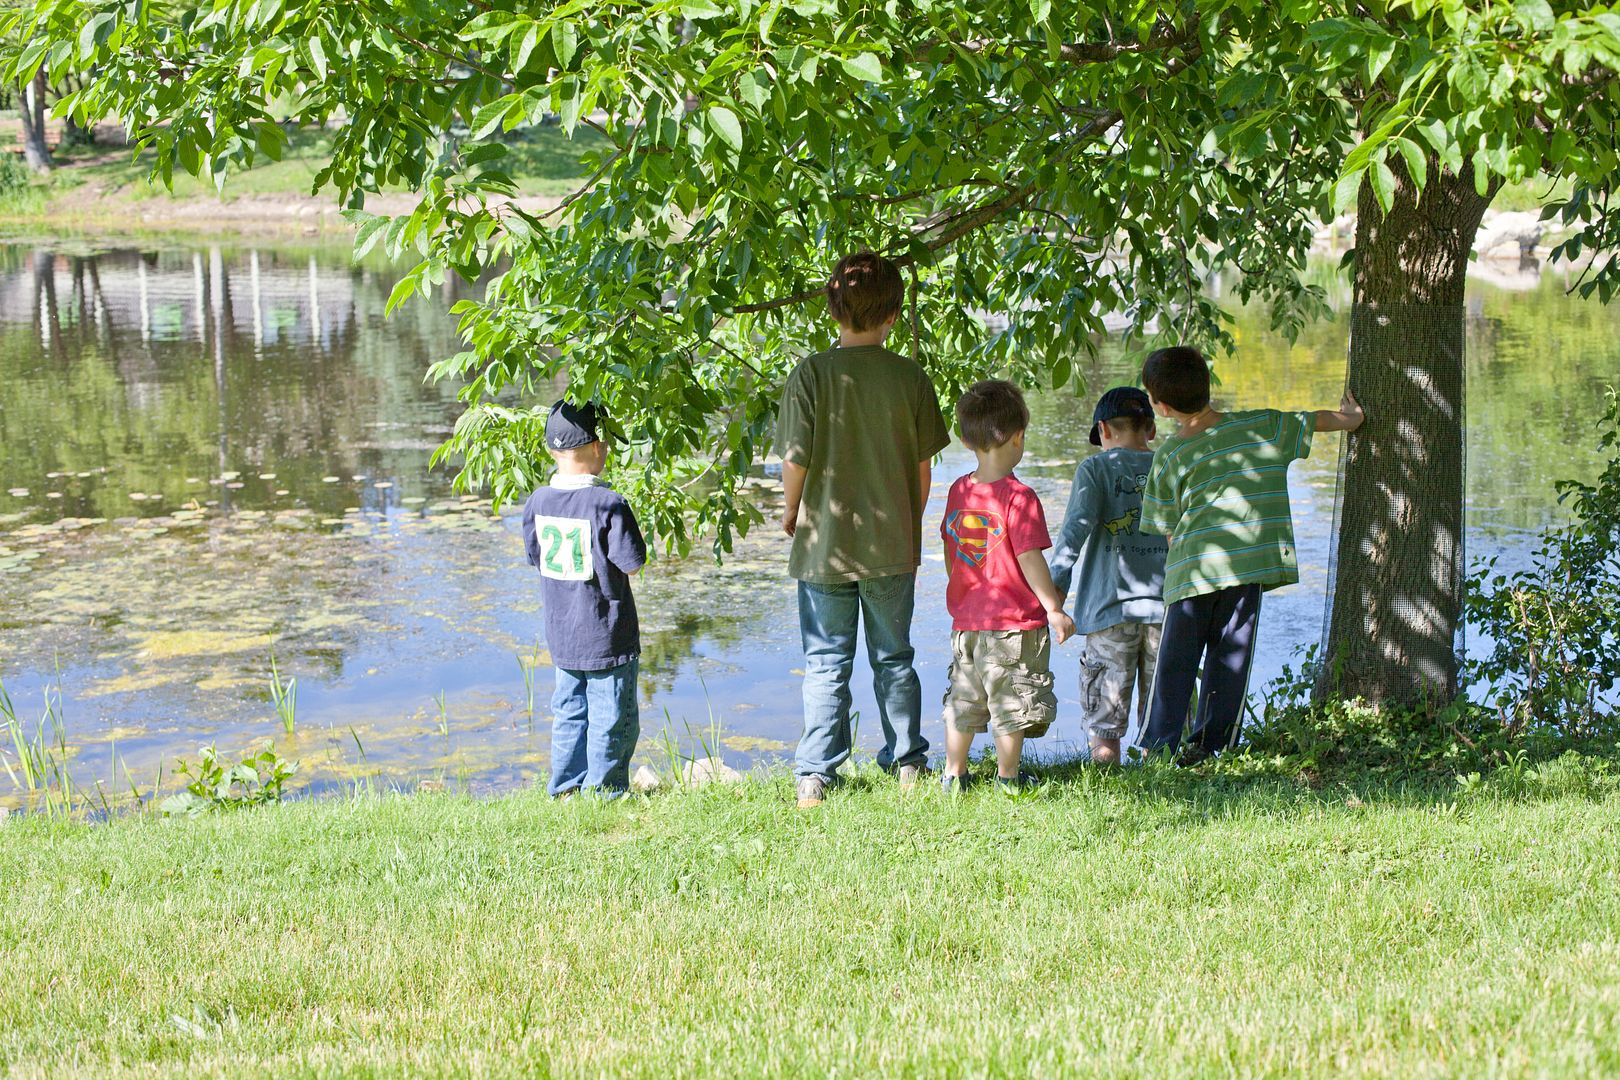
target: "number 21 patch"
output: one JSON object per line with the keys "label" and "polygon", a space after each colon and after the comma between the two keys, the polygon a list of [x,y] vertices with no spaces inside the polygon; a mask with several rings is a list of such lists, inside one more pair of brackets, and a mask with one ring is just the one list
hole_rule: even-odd
{"label": "number 21 patch", "polygon": [[594,575],[592,548],[590,540],[590,524],[587,520],[542,516],[537,515],[534,520],[535,533],[540,551],[540,570],[543,576],[560,580],[577,581],[593,579]]}

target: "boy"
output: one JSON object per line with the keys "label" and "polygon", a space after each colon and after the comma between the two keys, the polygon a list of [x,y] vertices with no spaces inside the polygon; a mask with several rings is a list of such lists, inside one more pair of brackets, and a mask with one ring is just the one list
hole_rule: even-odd
{"label": "boy", "polygon": [[975,733],[993,731],[1000,786],[1016,791],[1035,779],[1019,767],[1024,739],[1044,735],[1055,718],[1057,705],[1050,668],[1051,634],[1061,643],[1074,633],[1074,623],[1063,609],[1062,596],[1052,581],[1042,552],[1051,545],[1039,497],[1012,474],[1022,457],[1029,414],[1021,393],[1010,381],[985,380],[971,386],[956,406],[961,441],[974,451],[978,467],[952,484],[941,527],[948,576],[947,607],[952,617],[952,661],[944,706],[947,735],[947,760],[941,783],[947,793],[959,793],[968,785],[968,756]]}
{"label": "boy", "polygon": [[849,683],[855,655],[857,623],[862,620],[885,742],[877,760],[909,790],[926,772],[927,741],[921,736],[920,689],[909,635],[921,548],[921,519],[931,483],[931,459],[950,442],[932,383],[917,363],[882,347],[901,311],[905,288],[897,266],[869,251],[840,260],[825,287],[829,311],[839,327],[838,346],[803,360],[789,376],[780,406],[777,446],[783,461],[783,530],[793,538],[789,572],[797,580],[801,634],[805,657],[804,728],[796,757],[798,807],[817,807],[851,751]]}
{"label": "boy", "polygon": [[552,407],[545,426],[546,445],[557,465],[549,486],[536,489],[525,506],[522,528],[529,562],[541,572],[547,641],[556,670],[548,793],[556,798],[590,790],[615,798],[627,789],[630,759],[640,733],[637,682],[640,647],[638,616],[628,577],[641,569],[647,559],[644,541],[628,503],[599,477],[607,460],[607,447],[597,434],[598,417],[594,405],[575,406],[561,400]]}
{"label": "boy", "polygon": [[1127,731],[1134,683],[1139,731],[1145,719],[1159,650],[1164,611],[1162,592],[1167,542],[1162,536],[1141,533],[1142,496],[1154,455],[1147,444],[1156,436],[1153,408],[1146,392],[1122,385],[1103,394],[1096,407],[1089,441],[1103,449],[1078,465],[1058,542],[1051,559],[1051,576],[1060,596],[1067,596],[1076,562],[1080,567],[1075,617],[1078,632],[1086,635],[1081,661],[1081,695],[1092,761],[1102,766],[1120,761],[1120,743]]}
{"label": "boy", "polygon": [[1347,391],[1338,411],[1284,412],[1269,409],[1222,414],[1210,406],[1210,373],[1204,357],[1194,348],[1179,346],[1154,351],[1145,361],[1142,378],[1157,414],[1177,421],[1179,430],[1157,450],[1143,500],[1142,529],[1170,537],[1164,586],[1165,622],[1148,724],[1140,742],[1149,751],[1179,748],[1201,658],[1205,677],[1192,733],[1177,761],[1190,765],[1235,744],[1251,665],[1262,591],[1298,581],[1287,481],[1289,463],[1308,456],[1314,431],[1355,431],[1364,421],[1363,409]]}

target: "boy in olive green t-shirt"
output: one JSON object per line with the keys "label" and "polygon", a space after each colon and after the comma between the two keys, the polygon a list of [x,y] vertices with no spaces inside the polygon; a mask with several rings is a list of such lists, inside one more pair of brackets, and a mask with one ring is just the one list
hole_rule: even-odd
{"label": "boy in olive green t-shirt", "polygon": [[850,688],[858,623],[863,621],[885,744],[877,759],[909,788],[926,772],[927,741],[922,737],[920,690],[910,638],[916,571],[921,557],[921,519],[931,483],[931,459],[950,443],[933,385],[917,363],[882,347],[903,308],[904,285],[896,265],[869,251],[840,260],[826,287],[828,306],[841,331],[837,347],[805,359],[788,377],[779,412],[777,447],[782,458],[785,499],[782,527],[793,539],[789,570],[798,583],[801,636],[805,655],[804,726],[796,757],[798,806],[818,806],[851,751]]}
{"label": "boy in olive green t-shirt", "polygon": [[1235,742],[1251,666],[1262,592],[1299,581],[1286,476],[1291,462],[1308,456],[1314,431],[1355,431],[1364,419],[1360,405],[1347,392],[1338,411],[1294,412],[1267,410],[1221,413],[1210,407],[1210,369],[1198,350],[1178,346],[1150,353],[1143,367],[1142,380],[1157,414],[1177,421],[1180,429],[1156,450],[1142,501],[1141,531],[1170,537],[1163,590],[1165,617],[1149,715],[1139,743],[1147,751],[1179,749],[1201,659],[1204,673],[1196,720],[1179,760],[1190,764]]}

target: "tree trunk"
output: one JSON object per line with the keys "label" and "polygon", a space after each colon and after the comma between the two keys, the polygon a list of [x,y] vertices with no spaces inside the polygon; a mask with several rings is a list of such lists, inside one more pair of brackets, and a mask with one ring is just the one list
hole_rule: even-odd
{"label": "tree trunk", "polygon": [[1420,196],[1392,154],[1398,183],[1389,215],[1381,213],[1366,182],[1359,195],[1349,365],[1349,387],[1367,411],[1366,423],[1347,443],[1342,480],[1342,504],[1324,662],[1316,686],[1317,697],[1340,696],[1426,707],[1449,704],[1458,690],[1458,631],[1462,620],[1464,539],[1465,323],[1464,294],[1468,259],[1475,235],[1495,188],[1482,198],[1475,190],[1471,165],[1455,175],[1428,161],[1429,180]]}
{"label": "tree trunk", "polygon": [[46,112],[45,108],[46,78],[42,67],[30,83],[24,84],[18,98],[19,112],[22,128],[24,157],[28,166],[36,172],[46,172],[52,168],[52,161],[46,143]]}

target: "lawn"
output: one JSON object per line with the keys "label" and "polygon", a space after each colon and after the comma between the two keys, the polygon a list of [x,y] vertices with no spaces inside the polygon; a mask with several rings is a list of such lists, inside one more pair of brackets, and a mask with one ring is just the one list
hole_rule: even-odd
{"label": "lawn", "polygon": [[464,1075],[1588,1075],[1620,1071],[1620,773],[1609,760],[1570,756],[1537,766],[1505,766],[1481,781],[1353,779],[1312,786],[1291,778],[1139,768],[1111,774],[1064,766],[1033,796],[904,794],[869,768],[815,812],[794,811],[787,777],[603,805],[524,792],[485,801],[447,794],[308,801],[187,821],[134,816],[100,826],[17,819],[1,828],[0,1071],[11,1074]]}
{"label": "lawn", "polygon": [[[290,144],[281,161],[262,160],[254,168],[230,175],[222,193],[210,182],[176,171],[172,192],[148,181],[155,154],[116,146],[100,145],[58,150],[58,167],[44,183],[47,199],[81,188],[100,191],[114,198],[134,201],[155,200],[238,199],[244,197],[308,197],[314,177],[325,166],[332,142],[331,132],[300,130],[292,134]],[[541,126],[512,134],[505,168],[515,179],[522,195],[558,198],[570,193],[584,174],[580,159],[585,152],[606,146],[606,139],[588,128],[580,128],[571,138],[556,126]]]}

